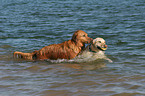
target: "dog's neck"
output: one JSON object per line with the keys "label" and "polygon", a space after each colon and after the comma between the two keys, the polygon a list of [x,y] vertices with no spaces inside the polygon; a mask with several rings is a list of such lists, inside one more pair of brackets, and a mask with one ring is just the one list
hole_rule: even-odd
{"label": "dog's neck", "polygon": [[75,53],[79,53],[82,49],[84,46],[84,44],[80,42],[76,42],[72,40],[70,41],[75,44],[75,46],[71,46],[73,45],[69,46]]}
{"label": "dog's neck", "polygon": [[80,49],[81,47],[81,49],[86,45],[80,41],[75,42],[73,41],[78,48]]}
{"label": "dog's neck", "polygon": [[92,52],[96,53],[102,50],[99,50],[99,49],[95,47],[91,44],[90,46],[89,44],[89,50]]}

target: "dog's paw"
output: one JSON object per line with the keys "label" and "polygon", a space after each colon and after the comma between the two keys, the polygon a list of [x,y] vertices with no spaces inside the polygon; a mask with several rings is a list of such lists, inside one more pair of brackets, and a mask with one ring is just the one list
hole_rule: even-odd
{"label": "dog's paw", "polygon": [[109,63],[113,63],[113,61],[111,59],[107,58],[106,59]]}

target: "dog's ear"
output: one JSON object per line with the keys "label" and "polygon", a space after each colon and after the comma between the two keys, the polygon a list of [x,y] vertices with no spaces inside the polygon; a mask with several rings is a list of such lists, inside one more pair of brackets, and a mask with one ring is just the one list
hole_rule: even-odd
{"label": "dog's ear", "polygon": [[77,30],[73,35],[72,37],[72,41],[77,42],[77,37],[76,39],[78,32]]}
{"label": "dog's ear", "polygon": [[96,39],[92,40],[91,44],[92,43],[93,44],[95,44],[97,40]]}

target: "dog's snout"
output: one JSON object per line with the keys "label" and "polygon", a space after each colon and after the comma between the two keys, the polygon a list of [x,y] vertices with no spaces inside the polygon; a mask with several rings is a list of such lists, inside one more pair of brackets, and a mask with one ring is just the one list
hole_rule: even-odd
{"label": "dog's snout", "polygon": [[89,38],[91,39],[92,42],[93,40],[93,38]]}
{"label": "dog's snout", "polygon": [[90,43],[94,40],[92,38],[88,37],[88,43]]}
{"label": "dog's snout", "polygon": [[93,38],[90,38],[91,43],[93,40]]}

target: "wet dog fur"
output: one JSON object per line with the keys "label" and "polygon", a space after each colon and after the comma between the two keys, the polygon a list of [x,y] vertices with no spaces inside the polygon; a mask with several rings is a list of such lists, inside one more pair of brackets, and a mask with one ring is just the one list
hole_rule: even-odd
{"label": "wet dog fur", "polygon": [[76,57],[81,51],[85,46],[85,43],[90,43],[92,40],[93,39],[87,36],[89,35],[85,32],[81,30],[76,31],[73,35],[72,38],[72,39],[59,44],[53,44],[46,46],[39,50],[37,50],[31,53],[27,53],[19,52],[18,51],[14,52],[14,58],[20,58],[28,60],[40,60],[49,59],[53,60],[60,59],[71,59]]}
{"label": "wet dog fur", "polygon": [[87,61],[93,61],[99,59],[104,59],[110,62],[110,63],[114,62],[110,59],[106,57],[108,56],[105,55],[105,50],[107,50],[107,46],[105,40],[102,38],[96,38],[95,40],[94,38],[90,45],[89,45],[74,59],[77,59]]}

